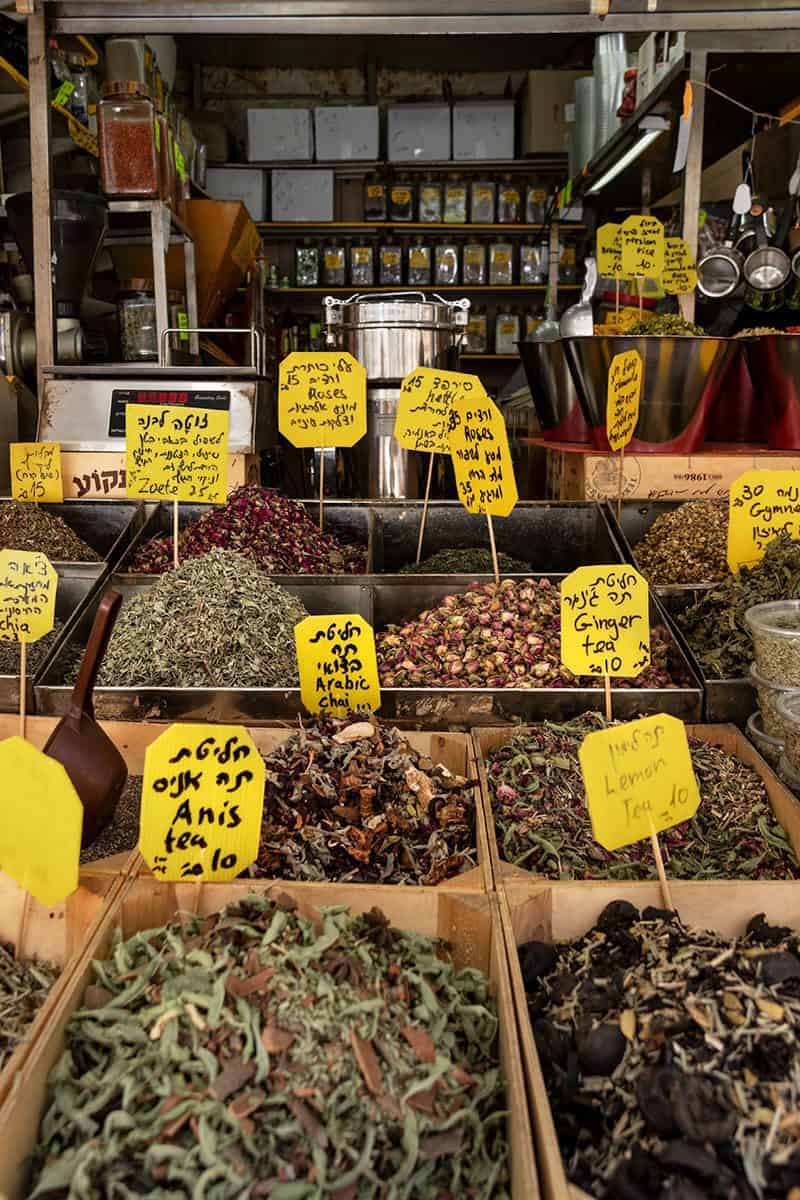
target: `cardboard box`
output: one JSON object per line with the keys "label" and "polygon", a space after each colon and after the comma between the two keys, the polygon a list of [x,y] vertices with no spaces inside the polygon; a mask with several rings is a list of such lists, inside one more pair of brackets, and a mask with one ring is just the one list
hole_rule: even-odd
{"label": "cardboard box", "polygon": [[451,112],[448,104],[391,104],[388,109],[387,140],[388,161],[399,162],[433,161],[449,160],[451,156]]}
{"label": "cardboard box", "polygon": [[333,172],[329,170],[288,170],[276,169],[271,172],[271,220],[279,222],[307,221],[325,222],[334,220],[334,185]]}
{"label": "cardboard box", "polygon": [[271,160],[290,161],[312,161],[314,154],[312,119],[311,108],[286,108],[267,107],[247,109],[247,159],[251,162]]}
{"label": "cardboard box", "polygon": [[521,154],[562,153],[566,150],[569,126],[566,116],[566,107],[573,102],[575,82],[588,72],[557,70],[529,71],[520,94],[521,104]]}
{"label": "cardboard box", "polygon": [[457,160],[513,159],[515,147],[515,105],[513,101],[478,101],[455,103],[453,110],[453,158]]}
{"label": "cardboard box", "polygon": [[379,106],[334,106],[318,107],[314,109],[316,156],[318,161],[376,160],[379,156]]}
{"label": "cardboard box", "polygon": [[266,219],[266,188],[267,174],[263,169],[254,168],[212,167],[207,170],[206,190],[213,199],[224,201],[242,201],[253,221],[262,221]]}
{"label": "cardboard box", "polygon": [[185,203],[185,221],[194,236],[197,274],[197,292],[199,323],[201,327],[212,326],[227,302],[242,281],[260,249],[260,240],[257,229],[242,203],[207,200],[192,200]]}

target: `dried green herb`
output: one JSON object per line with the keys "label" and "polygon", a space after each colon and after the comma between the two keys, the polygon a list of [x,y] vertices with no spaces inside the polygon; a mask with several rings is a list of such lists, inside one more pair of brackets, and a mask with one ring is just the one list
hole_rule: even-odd
{"label": "dried green herb", "polygon": [[287,879],[435,885],[477,865],[474,788],[477,781],[468,780],[416,752],[395,727],[356,715],[347,719],[318,718],[305,724],[266,758],[266,783],[260,852],[249,874]]}
{"label": "dried green herb", "polygon": [[55,966],[30,960],[24,963],[14,957],[13,947],[0,942],[0,1070],[4,1067],[14,1050],[27,1034],[31,1023],[44,1002],[61,970]]}
{"label": "dried green herb", "polygon": [[[476,547],[464,549],[444,549],[418,563],[410,563],[400,569],[400,574],[490,574],[495,571],[492,556],[489,550]],[[527,573],[531,570],[530,563],[521,561],[503,553],[498,553],[499,571],[504,574]]]}
{"label": "dried green herb", "polygon": [[[593,839],[578,754],[585,735],[608,724],[599,713],[588,713],[567,724],[539,723],[488,754],[487,775],[499,851],[504,860],[548,878],[638,880],[657,878],[650,842],[638,842],[610,853]],[[659,834],[668,874],[677,879],[800,879],[800,867],[784,831],[774,815],[765,786],[755,770],[720,748],[692,738],[689,746],[702,801],[694,818]]]}
{"label": "dried green herb", "polygon": [[795,1032],[800,1026],[800,941],[795,931],[766,924],[763,914],[751,919],[744,936],[732,939],[715,932],[686,929],[676,915],[615,900],[603,910],[595,927],[571,944],[526,943],[518,951],[529,1002],[529,1013],[568,1179],[590,1195],[629,1200],[703,1200],[794,1200],[800,1186],[800,1050]]}
{"label": "dried green herb", "polygon": [[750,630],[745,621],[745,614],[751,606],[764,602],[800,596],[800,544],[785,534],[770,543],[761,562],[752,568],[742,567],[736,575],[731,575],[704,594],[702,598],[675,618],[684,633],[706,676],[713,678],[741,678],[747,675],[753,652]]}
{"label": "dried green herb", "polygon": [[191,559],[124,603],[97,679],[100,686],[241,687],[298,686],[298,677],[293,626],[308,615],[300,599],[273,583],[250,559],[231,551],[215,550],[201,557]]}
{"label": "dried green herb", "polygon": [[634,548],[635,563],[653,586],[665,586],[677,584],[700,584],[725,579],[729,572],[727,557],[728,507],[726,501],[697,500],[688,502],[659,516]]}
{"label": "dried green herb", "polygon": [[0,549],[6,549],[42,552],[52,561],[99,562],[102,557],[84,542],[61,517],[38,505],[11,500],[0,503]]}
{"label": "dried green herb", "polygon": [[676,314],[659,314],[651,318],[643,320],[633,325],[625,331],[625,336],[704,336],[704,329]]}
{"label": "dried green herb", "polygon": [[[65,624],[57,619],[51,631],[36,641],[28,644],[26,654],[26,670],[30,677],[36,672],[62,634]],[[17,641],[0,641],[0,675],[20,675],[20,647]],[[78,648],[72,647],[67,650],[68,667],[71,671],[76,672],[83,652]]]}
{"label": "dried green herb", "polygon": [[220,913],[142,932],[117,945],[111,960],[94,964],[96,980],[66,1028],[66,1052],[51,1074],[49,1102],[40,1130],[31,1196],[83,1200],[89,1196],[212,1197],[216,1200],[268,1197],[272,1200],[378,1200],[456,1197],[508,1200],[510,1192],[503,1089],[498,1063],[497,1020],[487,979],[474,968],[457,972],[428,937],[393,929],[379,911],[352,918],[342,907],[323,909],[317,924],[271,899],[252,897]]}

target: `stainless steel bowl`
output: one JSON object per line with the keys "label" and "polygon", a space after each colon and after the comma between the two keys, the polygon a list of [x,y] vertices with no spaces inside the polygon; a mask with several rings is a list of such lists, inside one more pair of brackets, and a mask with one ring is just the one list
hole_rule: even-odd
{"label": "stainless steel bowl", "polygon": [[544,439],[548,441],[590,444],[591,439],[564,351],[562,339],[551,341],[528,341],[519,343],[518,348]]}
{"label": "stainless steel bowl", "polygon": [[634,337],[598,337],[565,339],[563,344],[578,396],[595,448],[609,451],[606,433],[606,403],[609,366],[615,355],[630,350],[637,350],[642,358],[644,369],[639,419],[629,448],[631,452],[684,454],[696,452],[703,446],[708,425],[724,375],[734,355],[741,351],[736,340],[699,337],[663,337],[654,335]]}

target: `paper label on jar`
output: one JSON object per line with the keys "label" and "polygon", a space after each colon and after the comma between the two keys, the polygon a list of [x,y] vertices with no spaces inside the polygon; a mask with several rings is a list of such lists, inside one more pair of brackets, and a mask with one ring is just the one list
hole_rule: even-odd
{"label": "paper label on jar", "polygon": [[547,192],[543,189],[535,189],[532,193],[532,199],[535,201],[533,202],[542,203],[546,202],[547,198]]}
{"label": "paper label on jar", "polygon": [[353,249],[353,262],[357,265],[369,265],[371,258],[371,251],[369,247],[357,247]]}
{"label": "paper label on jar", "polygon": [[517,332],[517,324],[514,319],[508,318],[510,319],[502,319],[498,321],[498,333],[502,336],[509,336]]}
{"label": "paper label on jar", "polygon": [[477,203],[490,203],[492,199],[492,190],[488,187],[475,187],[473,190],[473,200]]}
{"label": "paper label on jar", "polygon": [[511,259],[511,251],[504,249],[496,249],[492,251],[492,261],[495,266],[509,266]]}
{"label": "paper label on jar", "polygon": [[54,97],[53,102],[57,107],[65,107],[74,91],[74,84],[70,81],[64,81],[61,84]]}
{"label": "paper label on jar", "polygon": [[409,250],[409,266],[414,269],[424,269],[428,267],[430,262],[428,250],[418,248]]}
{"label": "paper label on jar", "polygon": [[382,262],[384,266],[397,266],[401,261],[401,253],[397,250],[383,250],[381,253]]}
{"label": "paper label on jar", "polygon": [[574,246],[564,246],[562,250],[560,261],[562,265],[574,265],[576,261],[576,254]]}
{"label": "paper label on jar", "polygon": [[411,199],[411,193],[408,188],[400,187],[394,187],[391,192],[391,199],[393,203],[400,205],[404,205],[409,203]]}
{"label": "paper label on jar", "polygon": [[519,204],[520,197],[519,192],[515,189],[509,188],[505,188],[500,191],[501,200],[508,205]]}
{"label": "paper label on jar", "polygon": [[337,252],[326,252],[324,256],[324,264],[327,270],[332,270],[340,269],[344,264],[344,257],[343,252],[335,251]]}
{"label": "paper label on jar", "polygon": [[446,198],[448,204],[453,203],[458,203],[463,202],[466,198],[466,189],[459,187],[447,187]]}
{"label": "paper label on jar", "polygon": [[378,199],[383,197],[384,193],[384,186],[381,184],[373,185],[367,185],[367,196],[371,199]]}
{"label": "paper label on jar", "polygon": [[154,123],[154,136],[155,146],[158,153],[161,151],[161,130],[159,121],[155,118]]}
{"label": "paper label on jar", "polygon": [[487,328],[487,324],[485,316],[472,319],[468,323],[467,329],[469,335],[485,335]]}
{"label": "paper label on jar", "polygon": [[475,247],[467,246],[464,251],[464,264],[470,266],[483,266],[485,259],[484,250],[480,247]]}

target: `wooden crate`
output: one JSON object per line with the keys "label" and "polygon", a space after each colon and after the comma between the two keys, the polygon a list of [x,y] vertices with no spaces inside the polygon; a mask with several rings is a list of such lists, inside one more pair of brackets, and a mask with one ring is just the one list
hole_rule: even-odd
{"label": "wooden crate", "polygon": [[181,908],[192,907],[205,916],[254,892],[288,894],[304,915],[315,916],[318,905],[345,904],[359,914],[378,906],[393,924],[432,937],[443,937],[451,943],[457,966],[476,966],[490,975],[498,1008],[500,1064],[506,1083],[513,1200],[538,1200],[539,1194],[521,1056],[497,898],[485,895],[447,894],[438,889],[373,888],[366,885],[310,885],[313,891],[293,884],[245,883],[165,885],[151,879],[126,882],[114,905],[87,943],[47,1028],[37,1042],[22,1071],[18,1089],[0,1108],[0,1193],[7,1200],[18,1200],[26,1193],[27,1159],[35,1145],[41,1115],[45,1104],[48,1073],[63,1052],[65,1025],[80,1004],[91,975],[91,960],[107,956],[116,930],[125,935],[169,921]]}
{"label": "wooden crate", "polygon": [[[126,453],[82,451],[78,452],[64,451],[62,455],[62,467],[64,499],[107,500],[127,499],[125,487],[126,475]],[[229,492],[247,483],[260,483],[260,460],[258,454],[234,453],[228,455],[228,475],[227,484]]]}
{"label": "wooden crate", "polygon": [[[687,735],[720,747],[754,769],[762,780],[769,797],[774,815],[785,831],[796,856],[800,863],[800,804],[760,754],[736,727],[728,724],[708,725],[686,725]],[[515,726],[475,728],[472,733],[478,774],[481,782],[481,800],[493,885],[498,890],[504,881],[515,879],[528,880],[545,878],[501,860],[497,839],[487,774],[487,756],[490,751],[509,742],[514,736],[527,733],[532,726]],[[741,883],[761,887],[761,882],[742,880]]]}
{"label": "wooden crate", "polygon": [[[590,928],[608,903],[622,898],[642,909],[649,905],[662,907],[659,883],[622,883],[603,881],[570,883],[514,882],[505,884],[498,898],[502,925],[508,951],[508,962],[525,1072],[528,1101],[534,1124],[535,1147],[543,1200],[588,1200],[584,1192],[567,1182],[530,1022],[525,991],[516,948],[529,940],[564,941],[577,939]],[[800,926],[800,887],[797,882],[703,882],[671,881],[674,906],[686,925],[709,928],[730,936],[742,934],[752,915],[763,911],[767,920],[779,925]]]}

